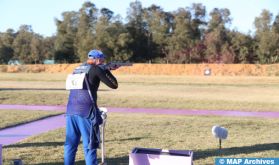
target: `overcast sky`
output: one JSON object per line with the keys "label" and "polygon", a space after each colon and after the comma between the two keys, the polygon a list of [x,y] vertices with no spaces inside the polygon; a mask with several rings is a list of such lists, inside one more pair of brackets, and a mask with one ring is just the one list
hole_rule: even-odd
{"label": "overcast sky", "polygon": [[[34,32],[41,34],[45,36],[50,36],[56,33],[56,26],[53,18],[61,18],[61,13],[65,11],[77,11],[86,0],[0,0],[0,32],[5,32],[8,28],[12,28],[17,31],[20,25],[24,24],[31,25]],[[181,7],[189,7],[193,3],[201,3],[206,6],[207,14],[214,8],[227,8],[231,10],[232,23],[230,27],[232,29],[236,29],[241,32],[246,33],[249,31],[254,31],[254,27],[253,24],[255,17],[259,16],[262,10],[266,9],[273,13],[274,16],[279,14],[279,4],[278,0],[141,0],[143,7],[148,7],[153,4],[160,6],[166,11],[173,11]],[[116,14],[120,14],[124,18],[126,18],[127,9],[133,0],[90,0],[100,9],[104,7],[111,9]]]}

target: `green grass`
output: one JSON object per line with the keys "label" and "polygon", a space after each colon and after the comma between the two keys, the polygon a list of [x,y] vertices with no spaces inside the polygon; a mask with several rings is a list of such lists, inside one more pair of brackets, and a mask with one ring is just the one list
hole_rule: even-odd
{"label": "green grass", "polygon": [[[173,149],[185,149],[194,151],[194,163],[198,165],[213,164],[214,158],[219,157],[279,157],[279,144],[278,119],[244,118],[217,117],[211,116],[197,117],[191,116],[159,115],[123,114],[111,113],[108,117],[108,122],[106,126],[106,142],[107,160],[109,165],[113,165],[128,164],[128,155],[134,147],[143,147]],[[42,135],[29,138],[17,144],[8,146],[3,149],[4,164],[8,164],[13,159],[18,158],[22,159],[25,164],[44,165],[42,164],[54,165],[63,164],[63,157],[64,129],[59,129]],[[228,128],[229,132],[228,139],[223,142],[223,147],[222,151],[218,151],[218,140],[214,138],[211,133],[211,127],[217,124]],[[76,159],[78,164],[84,164],[83,158],[82,145],[80,145]]]}
{"label": "green grass", "polygon": [[60,114],[63,112],[51,111],[38,111],[40,110],[32,111],[14,110],[0,110],[0,130],[9,127],[14,126],[25,123],[40,119],[56,115]]}
{"label": "green grass", "polygon": [[[101,84],[100,88],[98,101],[100,106],[111,107],[136,107],[159,108],[194,109],[225,110],[263,111],[279,111],[279,77],[224,77],[182,76],[169,76],[125,75],[117,75],[120,87],[116,90],[112,90]],[[66,74],[30,73],[18,73],[14,74],[8,73],[0,74],[0,104],[17,104],[64,105],[67,103],[68,91],[64,90]]]}

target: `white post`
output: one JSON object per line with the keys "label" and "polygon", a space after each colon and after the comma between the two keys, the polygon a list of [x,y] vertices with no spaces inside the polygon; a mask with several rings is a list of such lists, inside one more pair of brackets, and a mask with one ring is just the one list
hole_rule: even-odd
{"label": "white post", "polygon": [[105,140],[105,136],[104,133],[105,135],[104,129],[105,131],[105,120],[101,127],[102,130],[101,131],[102,135],[101,140],[102,138],[102,142],[101,146],[102,152],[101,151],[102,155],[102,162],[104,165],[105,161],[104,158],[105,160],[105,148],[104,144]]}
{"label": "white post", "polygon": [[107,109],[105,108],[99,108],[102,114],[103,123],[100,125],[101,129],[100,132],[101,130],[101,153],[102,157],[101,161],[101,165],[106,165],[105,158],[105,143],[104,145],[105,141],[105,127],[107,116]]}

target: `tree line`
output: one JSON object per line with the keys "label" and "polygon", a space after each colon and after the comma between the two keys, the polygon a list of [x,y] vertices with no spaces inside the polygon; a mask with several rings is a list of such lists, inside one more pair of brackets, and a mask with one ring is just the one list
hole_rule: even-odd
{"label": "tree line", "polygon": [[88,51],[94,48],[102,50],[106,55],[108,61],[121,61],[142,62],[165,63],[255,63],[265,64],[276,63],[279,61],[279,14],[275,16],[268,10],[262,10],[261,14],[255,18],[254,23],[256,29],[254,33],[244,34],[234,29],[232,30],[228,28],[232,20],[229,9],[223,8],[215,8],[207,14],[205,5],[198,3],[194,3],[190,7],[180,8],[172,12],[166,12],[160,6],[152,5],[144,9],[140,1],[130,2],[127,12],[127,17],[124,21],[120,15],[114,15],[114,12],[107,8],[98,9],[93,2],[85,2],[78,11],[67,11],[62,13],[62,19],[55,19],[57,29],[56,34],[50,37],[45,37],[33,31],[31,25],[22,25],[17,32],[10,28],[5,32],[0,32],[0,63],[5,64],[10,60],[19,60],[27,64],[32,64],[41,63],[46,59],[52,59],[59,63],[72,63],[85,61]]}

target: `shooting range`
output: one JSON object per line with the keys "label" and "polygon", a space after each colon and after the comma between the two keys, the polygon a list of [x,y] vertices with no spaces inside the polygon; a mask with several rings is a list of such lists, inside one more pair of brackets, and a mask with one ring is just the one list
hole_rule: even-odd
{"label": "shooting range", "polygon": [[[15,1],[11,0],[0,3],[1,14],[0,39],[0,165],[20,164],[49,165],[64,164],[68,159],[78,165],[86,164],[86,152],[100,144],[96,152],[99,165],[215,165],[218,158],[279,158],[279,17],[278,2],[274,0],[256,2],[235,0],[231,1],[175,1],[151,0],[147,1],[133,0],[110,1],[96,0],[79,1],[53,0],[41,0]],[[68,155],[66,151],[68,144],[73,144],[67,150],[78,150]],[[69,128],[70,123],[75,126]],[[65,142],[72,138],[70,143]]]}

